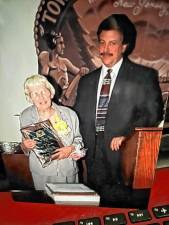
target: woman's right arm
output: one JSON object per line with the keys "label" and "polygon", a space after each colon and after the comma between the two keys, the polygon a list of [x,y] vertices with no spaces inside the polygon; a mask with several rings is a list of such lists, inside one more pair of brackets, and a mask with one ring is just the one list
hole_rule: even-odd
{"label": "woman's right arm", "polygon": [[71,154],[70,157],[71,157],[76,160],[77,160],[84,157],[86,154],[87,149],[84,146],[83,140],[80,132],[79,124],[79,120],[76,113],[74,112],[76,111],[71,111],[70,117],[72,122],[72,126],[74,135],[74,138],[72,144],[74,146],[74,150]]}

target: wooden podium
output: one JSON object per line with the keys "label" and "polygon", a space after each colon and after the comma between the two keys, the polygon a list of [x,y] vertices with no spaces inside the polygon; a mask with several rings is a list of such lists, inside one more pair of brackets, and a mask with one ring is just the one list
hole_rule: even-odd
{"label": "wooden podium", "polygon": [[138,189],[151,188],[153,183],[158,156],[160,144],[162,133],[163,128],[153,127],[148,127],[142,128],[144,127],[140,128],[136,128],[132,136],[125,142],[124,147],[122,150],[121,158],[121,162],[123,178],[125,182],[126,185],[131,185],[134,189]]}

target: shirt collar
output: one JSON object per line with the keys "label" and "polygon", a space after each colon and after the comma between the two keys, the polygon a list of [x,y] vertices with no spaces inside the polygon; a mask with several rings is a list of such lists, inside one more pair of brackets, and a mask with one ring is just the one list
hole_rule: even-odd
{"label": "shirt collar", "polygon": [[108,69],[112,69],[113,73],[111,73],[111,76],[112,78],[113,74],[117,76],[118,73],[123,61],[123,58],[122,58],[114,65],[112,65],[114,66],[110,68],[106,67],[103,63],[102,68],[102,72],[101,73],[102,79],[106,76],[107,72]]}

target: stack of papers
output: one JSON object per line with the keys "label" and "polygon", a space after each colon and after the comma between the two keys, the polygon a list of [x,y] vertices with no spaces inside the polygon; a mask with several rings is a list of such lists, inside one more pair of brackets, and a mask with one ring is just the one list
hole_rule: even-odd
{"label": "stack of papers", "polygon": [[100,196],[93,190],[83,184],[79,184],[55,183],[56,184],[50,183],[46,183],[45,190],[46,188],[46,193],[53,199],[56,204],[69,205],[88,205],[99,206],[100,200]]}

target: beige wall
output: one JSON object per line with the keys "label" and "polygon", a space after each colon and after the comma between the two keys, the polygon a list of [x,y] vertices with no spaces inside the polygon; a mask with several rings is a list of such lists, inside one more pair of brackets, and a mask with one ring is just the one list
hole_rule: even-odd
{"label": "beige wall", "polygon": [[19,122],[18,117],[13,115],[18,114],[28,105],[24,98],[23,85],[24,80],[27,75],[33,73],[37,73],[37,62],[33,36],[33,29],[35,16],[40,0],[0,0],[0,141],[20,141]]}

